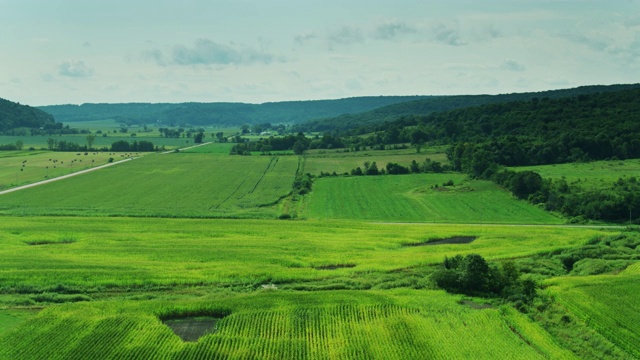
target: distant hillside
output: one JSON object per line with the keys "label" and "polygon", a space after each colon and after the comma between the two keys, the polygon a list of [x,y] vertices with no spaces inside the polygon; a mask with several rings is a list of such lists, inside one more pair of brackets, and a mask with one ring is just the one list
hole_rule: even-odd
{"label": "distant hillside", "polygon": [[5,133],[8,131],[19,128],[38,128],[43,127],[48,124],[52,124],[55,122],[53,116],[36,108],[13,102],[0,98],[0,132]]}
{"label": "distant hillside", "polygon": [[132,123],[157,123],[182,125],[187,124],[204,126],[209,125],[234,125],[268,123],[300,123],[313,119],[337,116],[342,114],[359,113],[385,106],[425,98],[424,96],[381,96],[377,97],[360,97],[332,100],[277,102],[258,104],[234,103],[180,103],[176,104],[162,103],[157,104],[147,103],[60,105],[42,106],[38,108],[44,111],[53,114],[58,121],[68,122],[113,119],[120,121]]}
{"label": "distant hillside", "polygon": [[[295,131],[334,132],[341,132],[359,128],[366,128],[374,125],[396,120],[402,116],[423,115],[490,104],[506,103],[516,101],[527,101],[535,98],[542,99],[546,98],[551,99],[570,97],[582,95],[609,92],[640,87],[640,83],[631,85],[589,86],[559,90],[553,90],[541,92],[519,93],[496,95],[467,95],[430,97],[409,102],[394,104],[358,114],[346,114],[331,118],[317,119],[295,126]],[[360,134],[370,130],[360,129]]]}

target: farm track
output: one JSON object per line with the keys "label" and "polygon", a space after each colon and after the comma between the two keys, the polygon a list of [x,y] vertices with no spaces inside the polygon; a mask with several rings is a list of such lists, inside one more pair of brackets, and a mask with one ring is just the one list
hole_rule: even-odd
{"label": "farm track", "polygon": [[[260,177],[251,191],[246,194],[250,194],[254,193],[257,188],[269,171],[274,169],[277,163],[279,158],[277,157],[273,157],[267,166],[261,177]],[[243,194],[243,196],[241,198],[245,196]]]}

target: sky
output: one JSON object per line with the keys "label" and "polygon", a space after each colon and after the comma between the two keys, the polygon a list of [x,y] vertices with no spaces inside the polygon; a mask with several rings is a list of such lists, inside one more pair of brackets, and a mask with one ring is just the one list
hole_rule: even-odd
{"label": "sky", "polygon": [[0,98],[34,106],[60,104],[143,102],[236,102],[255,103],[298,100],[333,99],[358,96],[492,94],[548,90],[581,86],[640,83],[640,0],[589,1],[585,0],[452,0],[442,1],[420,0],[238,0],[232,1],[210,0],[0,0]]}

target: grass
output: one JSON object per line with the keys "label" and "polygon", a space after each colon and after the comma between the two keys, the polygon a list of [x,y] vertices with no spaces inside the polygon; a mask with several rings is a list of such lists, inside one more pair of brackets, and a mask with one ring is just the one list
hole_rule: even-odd
{"label": "grass", "polygon": [[[468,181],[463,174],[430,174],[321,178],[314,183],[313,191],[308,199],[306,215],[310,218],[338,218],[377,221],[438,222],[463,223],[508,223],[531,224],[559,224],[561,220],[542,210],[514,198],[505,190],[492,183],[484,181]],[[441,184],[453,180],[455,186],[445,187]]]}
{"label": "grass", "polygon": [[568,183],[579,182],[589,189],[607,188],[620,177],[625,177],[638,176],[640,173],[640,159],[632,159],[622,161],[597,161],[585,163],[574,163],[524,167],[516,167],[511,169],[518,171],[530,170],[538,172],[544,178],[551,178],[556,179],[565,178]]}
{"label": "grass", "polygon": [[63,181],[47,184],[31,189],[2,195],[1,213],[26,214],[119,215],[181,217],[277,217],[279,210],[273,206],[279,199],[290,193],[298,164],[298,157],[232,157],[209,154],[172,153],[149,156]]}

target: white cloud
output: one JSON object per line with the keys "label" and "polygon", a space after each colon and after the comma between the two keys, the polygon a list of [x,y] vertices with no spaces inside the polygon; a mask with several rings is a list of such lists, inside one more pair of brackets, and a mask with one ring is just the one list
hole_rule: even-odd
{"label": "white cloud", "polygon": [[411,34],[416,33],[417,29],[414,25],[404,22],[396,20],[391,21],[387,21],[378,25],[373,32],[373,37],[377,39],[390,40],[395,38],[400,35],[405,34]]}
{"label": "white cloud", "polygon": [[82,61],[71,62],[67,61],[62,63],[58,67],[58,74],[62,76],[77,78],[81,78],[88,77],[92,76],[94,72],[93,69],[89,67]]}
{"label": "white cloud", "polygon": [[521,64],[514,60],[509,59],[503,62],[500,67],[503,70],[518,72],[520,72],[525,70],[525,66]]}
{"label": "white cloud", "polygon": [[365,38],[363,31],[359,28],[344,25],[339,28],[332,31],[329,35],[329,39],[330,43],[335,44],[350,45],[348,44],[359,43],[364,42]]}
{"label": "white cloud", "polygon": [[263,50],[257,50],[251,47],[241,47],[221,44],[208,39],[198,39],[192,47],[181,45],[175,45],[169,54],[158,49],[145,50],[140,54],[143,60],[154,62],[161,66],[172,65],[188,66],[191,65],[246,65],[260,63],[269,64],[275,61],[283,62],[285,58],[276,56]]}

